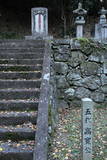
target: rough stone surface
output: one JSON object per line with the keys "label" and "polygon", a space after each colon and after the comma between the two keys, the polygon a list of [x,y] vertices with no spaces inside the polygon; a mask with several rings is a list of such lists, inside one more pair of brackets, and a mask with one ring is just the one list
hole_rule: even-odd
{"label": "rough stone surface", "polygon": [[92,89],[90,90],[95,90],[99,88],[101,85],[101,83],[100,78],[93,76],[88,77],[84,78],[83,83],[83,85],[87,88]]}
{"label": "rough stone surface", "polygon": [[107,85],[103,85],[101,89],[103,93],[107,94]]}
{"label": "rough stone surface", "polygon": [[69,65],[72,65],[70,66],[75,67],[82,63],[85,59],[85,56],[83,55],[84,54],[79,51],[72,51],[70,56],[71,56],[69,60],[67,61],[69,61]]}
{"label": "rough stone surface", "polygon": [[89,56],[89,61],[100,63],[103,63],[103,56],[102,55],[98,55],[98,53],[94,54],[93,54]]}
{"label": "rough stone surface", "polygon": [[68,81],[77,81],[81,79],[81,76],[79,74],[73,73],[69,73],[67,76]]}
{"label": "rough stone surface", "polygon": [[93,48],[90,48],[86,46],[82,49],[81,45],[78,40],[72,41],[73,40],[67,41],[59,40],[55,40],[52,45],[53,63],[54,61],[55,66],[54,70],[56,71],[56,81],[58,97],[63,103],[63,100],[68,103],[70,107],[75,106],[81,106],[81,98],[92,98],[94,102],[99,103],[106,103],[107,101],[106,99],[107,95],[107,76],[105,68],[105,59],[107,59],[106,53],[105,50],[98,50],[101,46],[97,46],[97,50],[93,51]]}
{"label": "rough stone surface", "polygon": [[69,84],[76,86],[82,86],[82,77],[77,73],[68,72],[70,73],[67,75],[67,80]]}
{"label": "rough stone surface", "polygon": [[65,95],[66,99],[73,99],[74,98],[75,90],[72,88],[68,88],[70,89],[65,90]]}
{"label": "rough stone surface", "polygon": [[107,76],[103,74],[101,76],[101,81],[102,85],[106,85],[107,83]]}
{"label": "rough stone surface", "polygon": [[84,97],[89,98],[91,94],[91,93],[88,89],[81,87],[77,88],[77,89],[75,93],[75,95],[76,97],[81,99],[82,98],[86,98]]}
{"label": "rough stone surface", "polygon": [[95,102],[99,103],[104,102],[105,97],[104,93],[101,92],[101,91],[98,91],[94,92],[91,96],[91,97]]}
{"label": "rough stone surface", "polygon": [[69,57],[69,54],[63,53],[57,53],[56,51],[54,59],[56,60],[54,61],[64,62],[68,61]]}
{"label": "rough stone surface", "polygon": [[58,88],[64,88],[68,87],[68,84],[66,80],[65,76],[56,76],[56,83]]}
{"label": "rough stone surface", "polygon": [[68,70],[68,67],[66,63],[62,62],[55,62],[55,70],[56,74],[65,74],[65,76]]}
{"label": "rough stone surface", "polygon": [[99,72],[100,67],[97,63],[91,62],[83,62],[81,65],[81,70],[82,74],[89,76],[90,75],[97,75]]}

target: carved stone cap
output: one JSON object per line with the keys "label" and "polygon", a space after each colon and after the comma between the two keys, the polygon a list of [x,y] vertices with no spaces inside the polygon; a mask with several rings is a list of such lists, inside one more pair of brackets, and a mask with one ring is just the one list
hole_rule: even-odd
{"label": "carved stone cap", "polygon": [[34,7],[36,8],[32,8],[32,13],[35,12],[33,13],[40,14],[44,14],[49,10],[47,8],[41,7]]}
{"label": "carved stone cap", "polygon": [[104,7],[102,7],[101,12],[100,10],[99,14],[104,15],[106,15],[107,13],[107,9],[106,11]]}
{"label": "carved stone cap", "polygon": [[103,6],[100,12],[99,11],[100,17],[100,22],[98,23],[102,24],[106,24],[107,22],[106,18],[107,10],[103,9],[105,8]]}
{"label": "carved stone cap", "polygon": [[72,12],[79,15],[86,15],[87,13],[87,11],[86,10],[82,8],[82,3],[79,3],[78,6],[78,8]]}

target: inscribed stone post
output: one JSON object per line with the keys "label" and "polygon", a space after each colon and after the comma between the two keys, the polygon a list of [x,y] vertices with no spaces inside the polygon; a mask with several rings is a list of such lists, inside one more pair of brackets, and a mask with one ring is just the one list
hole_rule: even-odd
{"label": "inscribed stone post", "polygon": [[43,38],[48,36],[48,9],[46,8],[38,7],[36,8],[32,8],[31,11],[31,19],[32,17],[31,22],[31,26],[32,24],[31,29],[32,34],[31,36],[27,36],[24,38],[28,39],[32,39]]}
{"label": "inscribed stone post", "polygon": [[47,11],[48,13],[47,8],[32,8],[32,35],[35,36],[39,35],[46,36],[47,36],[48,32],[48,17],[47,19],[48,16]]}
{"label": "inscribed stone post", "polygon": [[92,160],[92,132],[93,116],[93,106],[94,104],[92,100],[88,98],[83,98],[82,101],[82,160]]}

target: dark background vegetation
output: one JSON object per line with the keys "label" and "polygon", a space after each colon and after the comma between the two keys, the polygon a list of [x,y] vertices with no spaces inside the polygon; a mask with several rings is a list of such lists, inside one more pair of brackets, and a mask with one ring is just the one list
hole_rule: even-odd
{"label": "dark background vegetation", "polygon": [[[49,33],[54,35],[57,36],[63,36],[64,28],[64,21],[66,18],[66,23],[67,29],[66,34],[74,33],[74,25],[73,27],[74,21],[74,17],[72,11],[77,8],[79,2],[81,2],[83,3],[83,7],[88,10],[87,23],[89,25],[91,25],[91,32],[95,22],[99,20],[97,19],[98,15],[98,12],[101,8],[102,5],[104,5],[106,9],[107,7],[107,2],[106,0],[102,3],[101,4],[100,0],[51,0],[53,1],[49,0],[0,0],[0,34],[2,38],[3,34],[9,36],[10,33],[10,36],[16,34],[20,36],[21,35],[23,35],[30,34],[31,26],[31,8],[36,7],[47,7],[49,12]],[[90,27],[86,27],[87,29],[87,35],[88,33],[88,28],[90,28]]]}

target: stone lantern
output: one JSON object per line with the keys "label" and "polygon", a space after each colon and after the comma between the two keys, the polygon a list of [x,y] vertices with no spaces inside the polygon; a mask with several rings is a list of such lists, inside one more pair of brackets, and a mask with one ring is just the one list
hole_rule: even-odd
{"label": "stone lantern", "polygon": [[77,15],[75,22],[76,26],[76,37],[78,38],[82,38],[83,36],[83,26],[85,23],[85,18],[84,17],[87,13],[87,11],[86,10],[82,8],[82,3],[79,3],[78,6],[78,8],[72,12]]}
{"label": "stone lantern", "polygon": [[99,13],[100,14],[99,23],[95,25],[95,39],[100,41],[104,41],[107,40],[107,19],[106,18],[107,10],[103,9],[105,8],[103,6],[101,10]]}
{"label": "stone lantern", "polygon": [[35,8],[32,8],[31,11],[31,30],[32,34],[31,36],[27,36],[24,38],[29,39],[33,39],[44,38],[48,36],[48,9],[46,8],[39,7]]}
{"label": "stone lantern", "polygon": [[103,9],[105,8],[103,6],[100,12],[99,11],[100,15],[100,19],[99,23],[102,24],[103,24],[107,23],[106,14],[107,14],[107,10]]}

